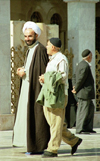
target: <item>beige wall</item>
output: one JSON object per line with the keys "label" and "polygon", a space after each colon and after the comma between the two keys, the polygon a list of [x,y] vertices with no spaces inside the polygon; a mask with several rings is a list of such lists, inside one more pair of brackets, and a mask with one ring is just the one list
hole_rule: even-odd
{"label": "beige wall", "polygon": [[[11,42],[10,47],[18,48],[19,47],[24,48],[26,45],[24,41],[24,36],[22,30],[23,26],[25,22],[26,21],[10,21],[10,36]],[[59,26],[57,25],[47,25],[43,23],[38,23],[36,24],[40,27],[41,31],[41,34],[39,38],[38,37],[39,42],[41,42],[45,47],[47,44],[47,40],[51,38],[52,37],[59,37]]]}
{"label": "beige wall", "polygon": [[[67,42],[68,41],[67,34],[67,17],[67,3],[63,2],[63,0],[28,0],[10,0],[11,16],[11,20],[17,21],[19,20],[26,21],[30,20],[31,16],[33,13],[34,12],[38,12],[40,13],[42,18],[42,22],[46,24],[50,24],[50,20],[53,14],[58,13],[60,16],[62,20],[62,24],[59,28],[59,36],[61,39],[63,43],[63,49],[67,48],[68,47]],[[96,4],[96,17],[100,17],[100,2]]]}
{"label": "beige wall", "polygon": [[[48,1],[46,0],[28,0],[30,1],[26,0],[11,0],[11,20],[18,21],[18,20],[27,21],[31,20],[31,16],[33,13],[34,12],[38,12],[40,13],[42,18],[42,22],[48,25],[50,24],[51,17],[56,13],[60,15],[61,19],[62,22],[60,27],[59,28],[59,35],[62,40],[64,43],[63,48],[67,48],[67,4],[62,1],[64,0],[51,0],[53,1],[49,0]],[[62,39],[62,31],[64,36]]]}

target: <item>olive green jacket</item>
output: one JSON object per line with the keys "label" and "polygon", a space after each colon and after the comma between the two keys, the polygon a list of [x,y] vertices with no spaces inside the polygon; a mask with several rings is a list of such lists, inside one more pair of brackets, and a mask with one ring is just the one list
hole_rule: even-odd
{"label": "olive green jacket", "polygon": [[65,102],[64,84],[62,84],[62,76],[60,72],[54,72],[56,71],[50,72],[52,71],[45,73],[44,76],[44,83],[42,87],[38,97],[36,101],[38,103],[46,107],[53,108],[64,108]]}

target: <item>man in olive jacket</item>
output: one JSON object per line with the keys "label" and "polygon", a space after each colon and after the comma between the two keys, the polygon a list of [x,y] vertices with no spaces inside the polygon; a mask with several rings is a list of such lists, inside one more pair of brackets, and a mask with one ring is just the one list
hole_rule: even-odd
{"label": "man in olive jacket", "polygon": [[[81,144],[82,140],[82,139],[76,136],[69,131],[65,122],[64,123],[65,115],[65,108],[67,104],[68,100],[68,71],[69,67],[67,58],[60,52],[61,44],[62,44],[60,39],[58,38],[50,38],[52,39],[48,40],[46,48],[47,48],[47,53],[49,56],[49,61],[47,65],[45,74],[39,76],[39,80],[42,85],[45,86],[47,82],[50,82],[48,86],[47,87],[47,95],[49,96],[48,99],[46,95],[45,99],[51,100],[50,99],[50,97],[53,96],[53,98],[55,97],[55,101],[53,101],[54,99],[52,99],[53,102],[54,103],[53,106],[48,106],[52,103],[50,101],[50,104],[46,103],[49,101],[44,101],[43,112],[44,110],[44,115],[50,127],[50,139],[48,143],[48,147],[44,150],[44,154],[41,156],[44,158],[53,157],[57,157],[58,155],[58,150],[60,146],[62,140],[71,146],[71,155],[73,155],[76,151],[79,145]],[[52,80],[49,76],[47,81],[47,77],[45,77],[48,72],[50,72],[52,76]],[[57,84],[55,85],[56,82],[59,82],[56,80],[60,80],[60,79],[57,78],[62,78],[61,79],[61,81],[59,83],[59,87]],[[52,93],[50,92],[48,87],[52,86],[53,95]],[[56,93],[57,85],[59,89],[60,92]],[[64,98],[61,99],[61,96],[59,99],[59,94],[63,96]],[[54,73],[56,74],[54,78],[53,72]],[[61,91],[60,89],[61,87],[62,89]]]}
{"label": "man in olive jacket", "polygon": [[92,61],[92,54],[90,50],[87,49],[82,52],[82,55],[83,59],[78,65],[76,71],[76,73],[73,78],[73,88],[72,92],[76,94],[78,99],[78,104],[76,120],[76,133],[80,134],[81,133],[87,134],[90,133],[95,133],[95,131],[93,131],[93,127],[94,109],[94,105],[92,101],[95,97],[94,82],[94,81],[91,70],[91,66],[90,62]]}

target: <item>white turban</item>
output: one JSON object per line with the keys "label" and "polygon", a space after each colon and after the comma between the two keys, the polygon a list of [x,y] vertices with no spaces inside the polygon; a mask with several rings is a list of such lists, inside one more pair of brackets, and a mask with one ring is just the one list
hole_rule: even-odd
{"label": "white turban", "polygon": [[28,21],[24,24],[23,29],[23,34],[25,30],[30,28],[33,29],[33,30],[38,36],[39,37],[41,33],[41,31],[39,27],[38,28],[37,24],[31,21]]}

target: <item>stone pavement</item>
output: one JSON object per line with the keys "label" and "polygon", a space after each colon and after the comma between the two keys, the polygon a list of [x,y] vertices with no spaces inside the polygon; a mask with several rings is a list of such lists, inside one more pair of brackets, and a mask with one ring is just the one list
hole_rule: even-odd
{"label": "stone pavement", "polygon": [[[75,153],[72,157],[70,153],[71,147],[63,142],[62,142],[58,152],[58,157],[54,158],[41,158],[41,155],[33,155],[29,156],[25,155],[26,149],[24,148],[13,148],[12,145],[12,131],[0,131],[0,161],[52,161],[50,160],[55,161],[100,161],[100,128],[95,128],[94,130],[98,131],[97,132],[96,134],[84,134],[86,135],[81,134],[77,134],[77,136],[81,137],[83,140],[83,141],[79,147],[76,153]],[[75,130],[74,128],[69,130],[71,131],[71,132],[75,134]]]}

